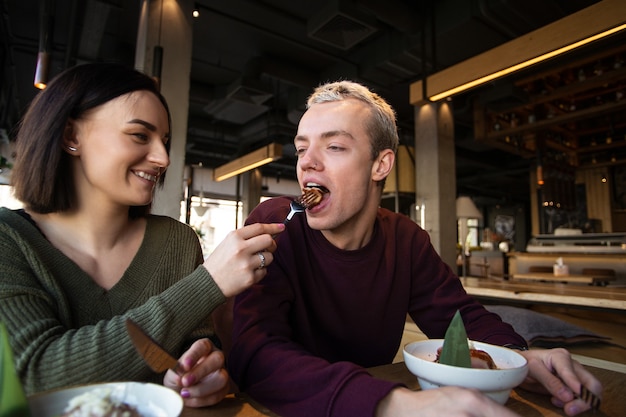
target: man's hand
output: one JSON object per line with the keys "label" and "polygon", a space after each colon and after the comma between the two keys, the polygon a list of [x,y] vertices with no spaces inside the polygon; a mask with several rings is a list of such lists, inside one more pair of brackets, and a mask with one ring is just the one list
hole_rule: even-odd
{"label": "man's hand", "polygon": [[552,395],[552,402],[556,407],[561,407],[568,416],[573,416],[588,410],[592,408],[575,394],[581,392],[581,384],[601,399],[602,387],[600,382],[578,362],[573,359],[567,350],[559,348],[553,349],[536,349],[520,352],[529,362],[529,374],[521,387],[528,390]]}
{"label": "man's hand", "polygon": [[478,391],[451,386],[434,389],[418,391],[414,391],[404,388],[397,388],[391,391],[379,404],[376,410],[376,417],[401,417],[408,416],[431,417],[519,417],[516,413],[497,403]]}

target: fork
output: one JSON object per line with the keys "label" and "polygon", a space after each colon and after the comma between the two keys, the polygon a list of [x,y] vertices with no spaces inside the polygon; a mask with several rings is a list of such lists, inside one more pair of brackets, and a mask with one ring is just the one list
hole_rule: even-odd
{"label": "fork", "polygon": [[589,405],[594,412],[599,409],[601,402],[600,398],[596,396],[596,395],[583,385],[581,384],[580,392],[578,396],[582,400]]}
{"label": "fork", "polygon": [[290,201],[290,211],[287,216],[283,222],[283,224],[285,224],[292,219],[292,218],[295,214],[300,213],[305,211],[305,207],[295,200]]}
{"label": "fork", "polygon": [[316,189],[305,189],[304,193],[296,199],[290,202],[290,211],[287,216],[283,222],[285,224],[292,219],[293,216],[298,213],[304,212],[307,208],[311,208],[319,203],[320,192]]}

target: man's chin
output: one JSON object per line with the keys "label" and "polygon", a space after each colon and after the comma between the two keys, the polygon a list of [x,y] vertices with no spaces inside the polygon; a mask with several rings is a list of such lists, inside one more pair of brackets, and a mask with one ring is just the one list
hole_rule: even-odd
{"label": "man's chin", "polygon": [[307,222],[309,227],[314,230],[318,230],[321,231],[330,229],[331,227],[327,222],[320,218],[317,218],[307,213]]}

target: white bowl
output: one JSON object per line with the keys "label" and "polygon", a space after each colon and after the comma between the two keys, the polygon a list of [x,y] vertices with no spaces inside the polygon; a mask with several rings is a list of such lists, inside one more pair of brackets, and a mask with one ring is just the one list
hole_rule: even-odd
{"label": "white bowl", "polygon": [[443,345],[443,339],[432,339],[421,341],[413,342],[406,345],[403,350],[404,362],[411,373],[417,376],[421,389],[430,389],[445,386],[458,386],[468,388],[476,388],[500,404],[504,404],[508,400],[511,389],[519,385],[526,378],[528,371],[528,365],[526,359],[516,351],[511,349],[480,342],[472,342],[475,349],[483,350],[491,356],[498,369],[484,369],[468,368],[446,365],[435,362],[438,348]]}
{"label": "white bowl", "polygon": [[57,417],[62,415],[69,402],[73,398],[89,391],[101,389],[110,389],[112,398],[120,400],[136,408],[143,417],[179,417],[183,407],[183,401],[178,393],[166,387],[157,384],[136,382],[116,382],[112,383],[93,384],[40,393],[30,396],[28,400],[31,415],[39,417]]}

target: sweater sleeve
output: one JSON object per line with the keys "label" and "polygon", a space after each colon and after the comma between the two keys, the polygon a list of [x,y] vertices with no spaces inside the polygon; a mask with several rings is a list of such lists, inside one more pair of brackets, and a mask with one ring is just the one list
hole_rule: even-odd
{"label": "sweater sleeve", "polygon": [[[67,290],[89,278],[44,239],[23,219],[8,218],[3,212],[0,224],[0,319],[8,328],[17,371],[28,394],[60,387],[89,383],[122,380],[161,382],[162,376],[153,373],[135,351],[125,331],[125,318],[132,318],[169,351],[177,355],[191,332],[206,323],[211,311],[225,299],[206,269],[197,265],[201,259],[197,247],[197,237],[174,225],[166,226],[162,236],[155,245],[161,248],[144,247],[142,265],[155,264],[153,269],[129,268],[127,283],[108,291],[101,290],[101,297],[90,297],[88,303],[72,303],[77,293]],[[172,249],[160,244],[169,241]]]}
{"label": "sweater sleeve", "polygon": [[[296,416],[339,416],[346,415],[373,416],[378,402],[399,384],[374,378],[362,367],[347,361],[330,362],[312,353],[295,341],[289,317],[294,299],[287,276],[288,272],[281,269],[280,260],[275,260],[268,269],[268,275],[259,283],[237,297],[234,312],[233,345],[229,358],[229,371],[239,387],[265,406],[285,417]],[[284,217],[283,210],[273,202],[263,205],[249,216],[248,222],[271,222]],[[280,244],[275,256],[280,257]]]}
{"label": "sweater sleeve", "polygon": [[453,316],[458,309],[461,313],[468,336],[473,340],[499,345],[512,344],[526,347],[526,342],[509,324],[502,322],[499,316],[488,311],[475,299],[466,293],[461,282],[448,265],[444,263],[431,244],[428,234],[420,229],[419,233],[413,236],[414,241],[404,242],[407,247],[413,248],[413,252],[409,256],[413,259],[411,276],[416,277],[412,282],[411,297],[409,309],[409,314],[421,330],[430,338],[443,338]]}

